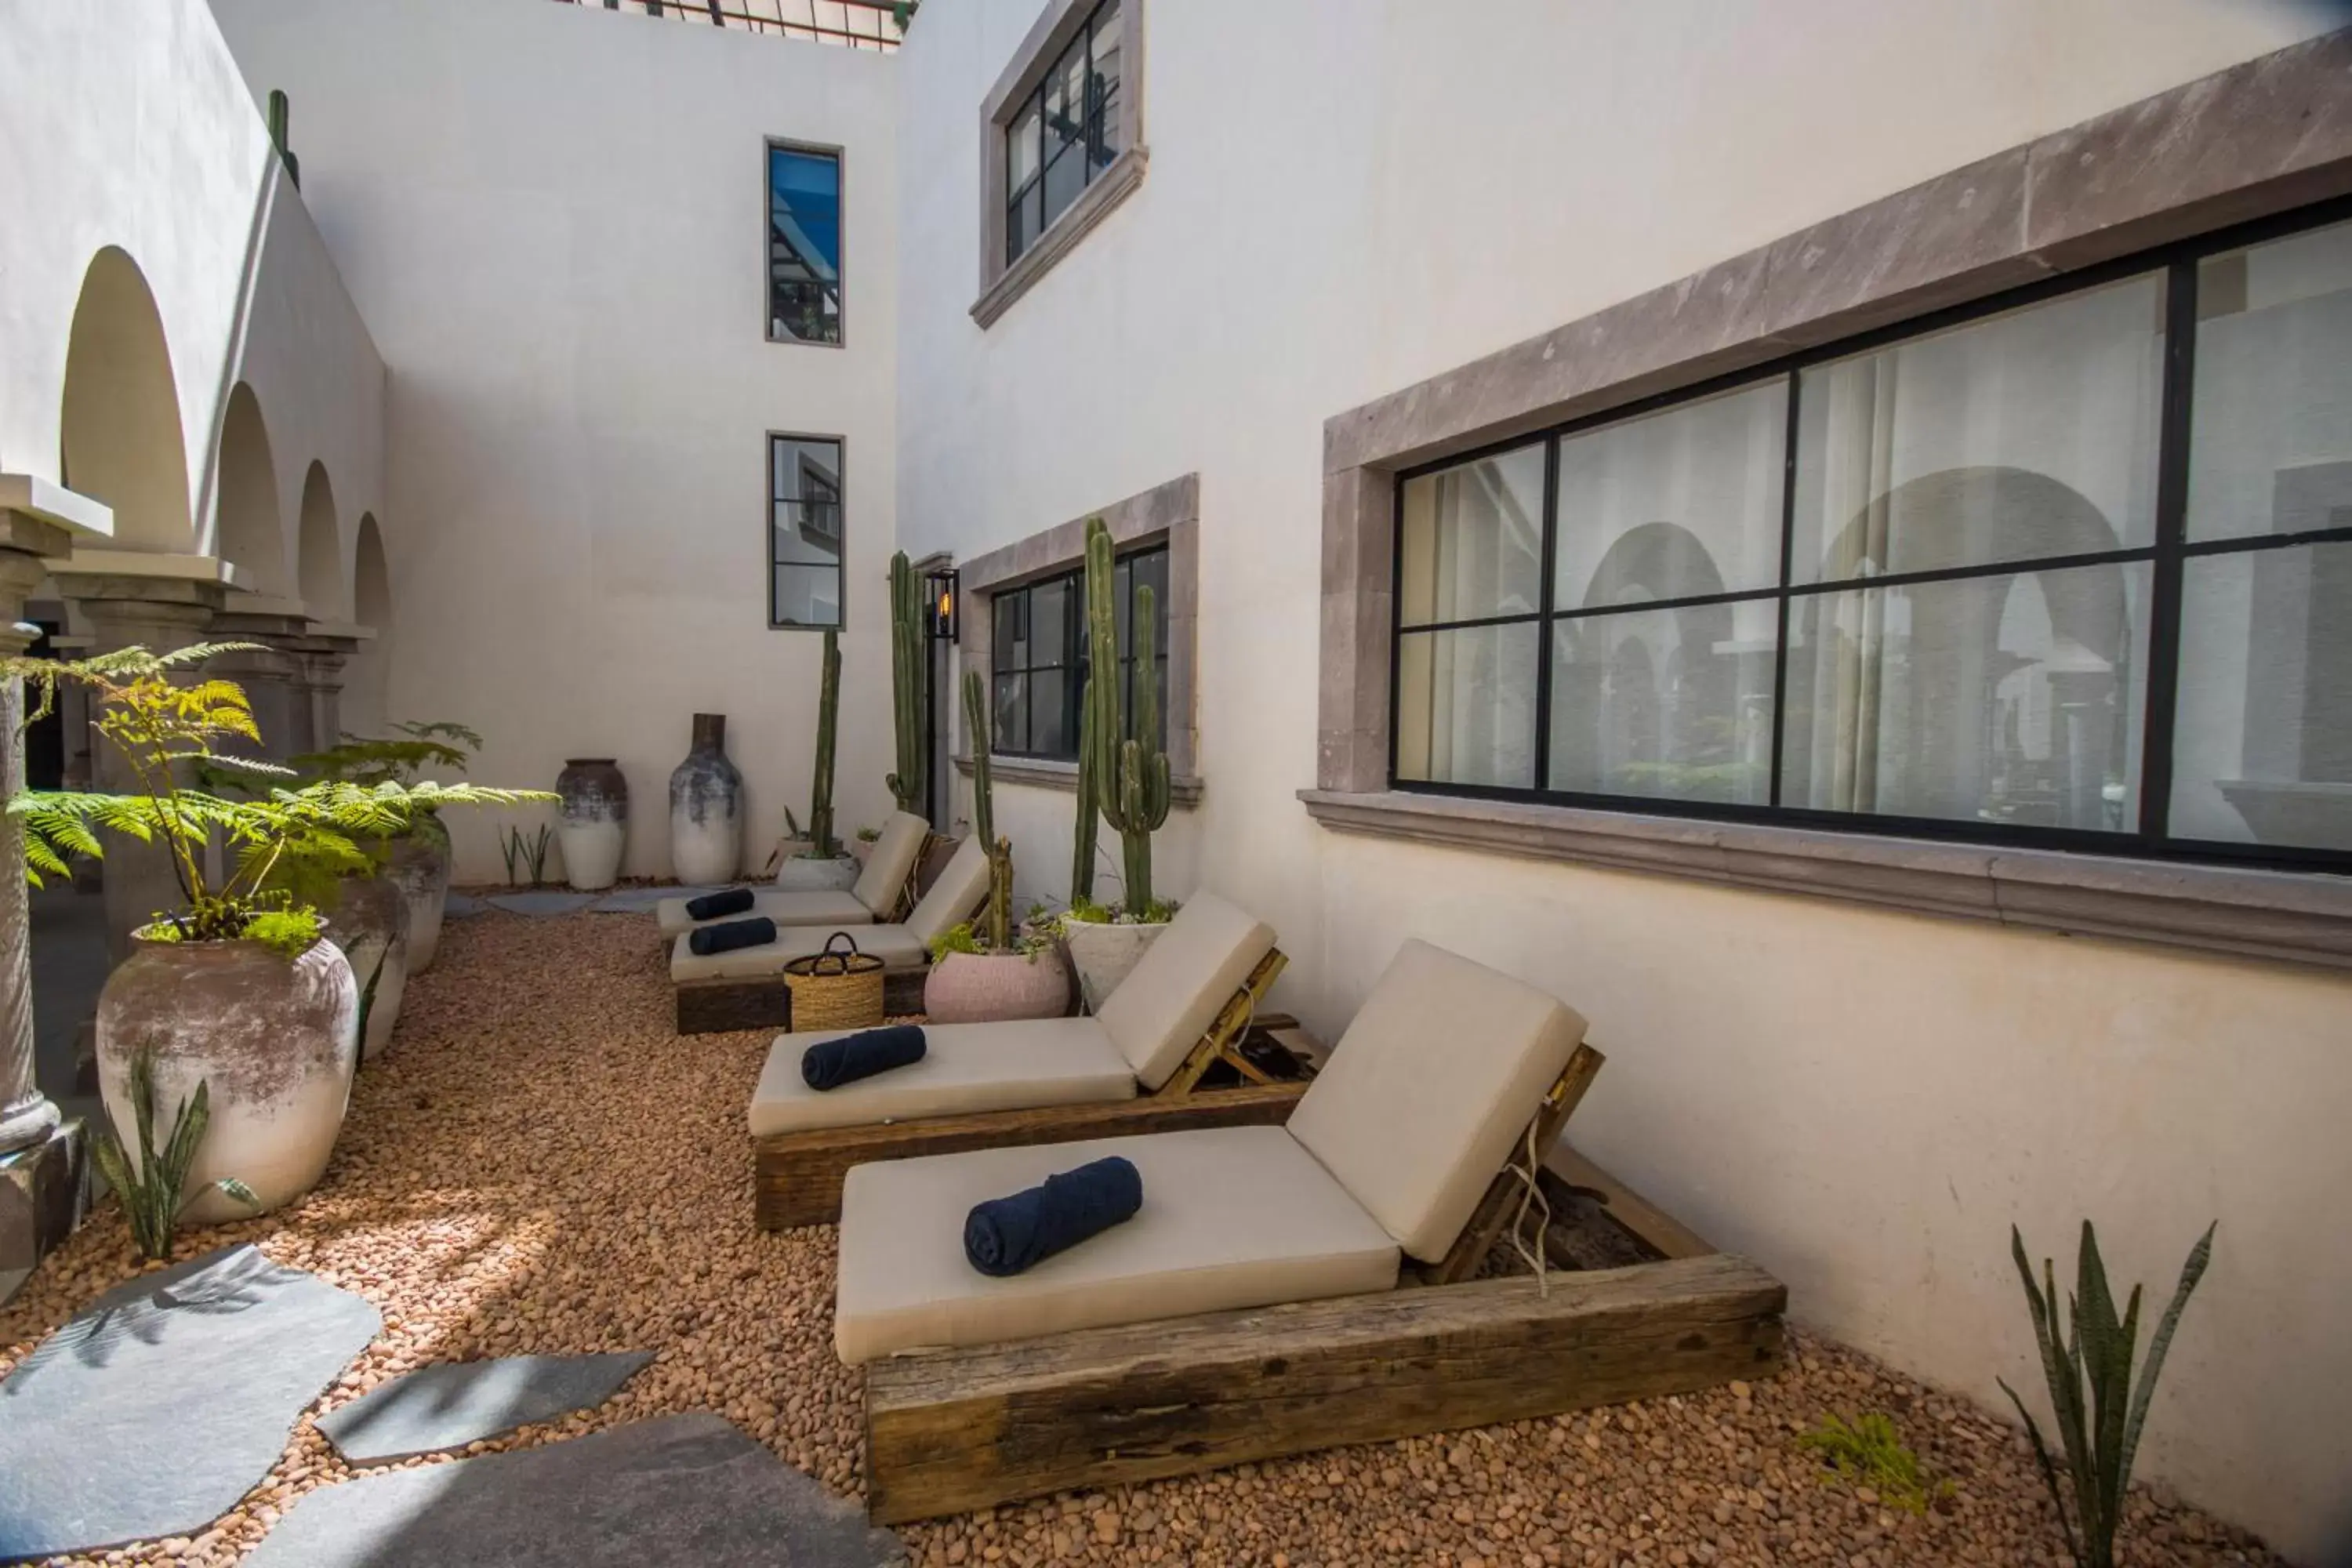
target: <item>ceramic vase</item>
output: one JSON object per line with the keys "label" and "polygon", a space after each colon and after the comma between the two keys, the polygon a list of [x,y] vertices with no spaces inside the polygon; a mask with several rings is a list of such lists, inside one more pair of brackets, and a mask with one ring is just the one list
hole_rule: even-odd
{"label": "ceramic vase", "polygon": [[926,977],[924,997],[926,1017],[932,1023],[989,1022],[1055,1017],[1066,1013],[1069,998],[1067,972],[1057,954],[1049,950],[1030,953],[949,953],[932,966]]}
{"label": "ceramic vase", "polygon": [[675,878],[688,886],[730,883],[737,875],[741,855],[742,776],[725,752],[725,715],[698,713],[694,715],[691,750],[669,777],[669,800],[672,866]]}
{"label": "ceramic vase", "polygon": [[1091,922],[1073,919],[1064,921],[1061,931],[1086,1011],[1096,1013],[1118,984],[1132,971],[1150,946],[1167,929],[1167,922],[1134,923]]}
{"label": "ceramic vase", "polygon": [[558,833],[568,884],[576,890],[597,891],[611,888],[616,879],[625,841],[628,810],[628,784],[613,758],[580,758],[568,760],[557,781],[561,815]]}
{"label": "ceramic vase", "polygon": [[342,952],[354,974],[365,1015],[361,1055],[362,1062],[377,1061],[388,1047],[400,1014],[409,966],[411,905],[394,873],[366,879],[350,878],[336,883],[336,900],[329,913],[327,939]]}
{"label": "ceramic vase", "polygon": [[408,899],[410,912],[408,973],[413,976],[428,969],[437,950],[452,875],[452,859],[446,830],[436,819],[426,817],[409,834],[394,842],[389,871]]}
{"label": "ceramic vase", "polygon": [[[323,939],[292,960],[256,942],[157,942],[144,931],[133,934],[131,954],[111,973],[100,994],[95,1033],[100,1093],[109,1115],[129,1141],[125,1157],[136,1167],[140,1158],[128,1086],[132,1060],[142,1051],[152,1053],[156,1143],[166,1142],[177,1109],[205,1084],[209,1120],[184,1191],[196,1195],[183,1217],[184,1223],[218,1223],[283,1206],[304,1194],[322,1174],[342,1123],[358,1051],[359,986],[342,952]],[[210,1187],[220,1177],[243,1181],[259,1201],[257,1209]]]}

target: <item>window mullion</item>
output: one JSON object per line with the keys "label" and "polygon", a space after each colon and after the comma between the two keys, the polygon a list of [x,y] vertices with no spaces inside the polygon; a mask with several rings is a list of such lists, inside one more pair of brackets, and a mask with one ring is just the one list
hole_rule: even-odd
{"label": "window mullion", "polygon": [[1546,441],[1546,447],[1539,558],[1538,612],[1535,654],[1538,663],[1535,686],[1535,742],[1532,788],[1540,792],[1549,787],[1552,717],[1553,615],[1555,608],[1555,571],[1559,522],[1560,442],[1556,435]]}
{"label": "window mullion", "polygon": [[1771,721],[1772,730],[1769,757],[1768,805],[1781,806],[1786,704],[1790,656],[1789,643],[1793,563],[1793,533],[1800,430],[1801,374],[1793,371],[1787,374],[1781,538]]}
{"label": "window mullion", "polygon": [[2152,846],[2167,837],[2170,801],[2178,685],[2197,313],[2198,265],[2193,259],[2173,263],[2166,277],[2165,349],[2156,510],[2156,554],[2149,615],[2147,693],[2142,736],[2138,832]]}

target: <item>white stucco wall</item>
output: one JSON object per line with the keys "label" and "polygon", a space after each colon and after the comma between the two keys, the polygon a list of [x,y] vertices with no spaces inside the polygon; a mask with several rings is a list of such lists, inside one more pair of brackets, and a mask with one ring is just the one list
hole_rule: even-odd
{"label": "white stucco wall", "polygon": [[283,541],[290,563],[304,475],[314,460],[327,467],[341,506],[341,550],[347,573],[361,514],[373,509],[390,529],[383,500],[383,365],[299,193],[284,182],[257,103],[203,0],[79,0],[69,5],[0,1],[0,469],[59,479],[64,388],[75,310],[91,261],[107,246],[127,252],[152,294],[170,356],[190,512],[181,550],[211,551],[215,543],[216,440],[230,393],[240,379],[251,384],[270,440]]}
{"label": "white stucco wall", "polygon": [[[1277,998],[1335,1034],[1403,937],[1423,935],[1539,982],[1586,1012],[1612,1063],[1574,1124],[1579,1143],[1720,1243],[1750,1253],[1789,1281],[1796,1316],[1991,1404],[1996,1375],[2038,1388],[2007,1229],[2069,1259],[2075,1221],[2095,1216],[2116,1275],[2164,1293],[2205,1220],[2221,1219],[2214,1265],[2178,1340],[2142,1467],[2315,1562],[2352,1531],[2352,1431],[2336,1392],[2352,1380],[2352,1250],[2335,1240],[2352,1157],[2331,1113],[2352,1093],[2352,984],[2342,979],[1321,833],[1294,798],[1315,776],[1322,420],[1330,415],[1934,174],[2320,30],[2324,11],[2191,0],[1665,4],[1643,6],[1148,0],[1143,186],[990,331],[975,328],[979,105],[1037,13],[1040,0],[962,0],[925,9],[900,57],[902,260],[899,476],[905,545],[971,556],[1183,472],[1201,473],[1200,806],[1189,869],[1276,923],[1294,962]],[[1067,858],[1067,796],[1007,791],[1017,854],[1055,883]]]}
{"label": "white stucco wall", "polygon": [[[567,756],[616,756],[633,789],[626,874],[667,873],[667,784],[698,710],[728,714],[730,750],[748,779],[751,864],[807,801],[818,686],[818,636],[768,628],[765,588],[766,431],[845,437],[848,628],[843,639],[845,712],[887,716],[887,563],[894,535],[895,61],[876,55],[530,0],[217,0],[222,23],[253,86],[289,90],[309,201],[392,367],[386,551],[398,642],[390,668],[389,717],[466,721],[488,738],[474,779],[550,788]],[[765,138],[845,146],[846,349],[771,344],[763,335]],[[836,798],[842,834],[887,810],[890,724],[851,719],[840,735]],[[455,822],[461,881],[503,878],[491,817],[471,813]]]}

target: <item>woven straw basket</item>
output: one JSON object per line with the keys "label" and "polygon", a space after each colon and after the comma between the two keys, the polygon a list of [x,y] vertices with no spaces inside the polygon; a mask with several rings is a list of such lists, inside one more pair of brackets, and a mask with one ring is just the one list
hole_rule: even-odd
{"label": "woven straw basket", "polygon": [[885,1018],[884,963],[880,958],[860,952],[849,932],[832,932],[820,954],[788,961],[783,974],[791,994],[791,1027],[793,1032],[873,1027]]}

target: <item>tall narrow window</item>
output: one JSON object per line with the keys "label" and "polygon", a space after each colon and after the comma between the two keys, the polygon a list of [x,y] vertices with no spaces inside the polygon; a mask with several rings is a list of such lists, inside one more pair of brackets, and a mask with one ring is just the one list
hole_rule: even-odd
{"label": "tall narrow window", "polygon": [[1025,252],[1118,155],[1121,139],[1122,21],[1119,0],[1101,0],[1046,70],[1039,85],[1005,125],[1005,260],[1008,265]]}
{"label": "tall narrow window", "polygon": [[770,437],[771,526],[770,531],[771,623],[775,627],[830,629],[842,626],[844,491],[841,442],[835,438],[777,435]]}
{"label": "tall narrow window", "polygon": [[843,342],[842,278],[842,160],[839,152],[772,143],[768,147],[769,216],[769,269],[768,336],[772,341],[835,345]]}

